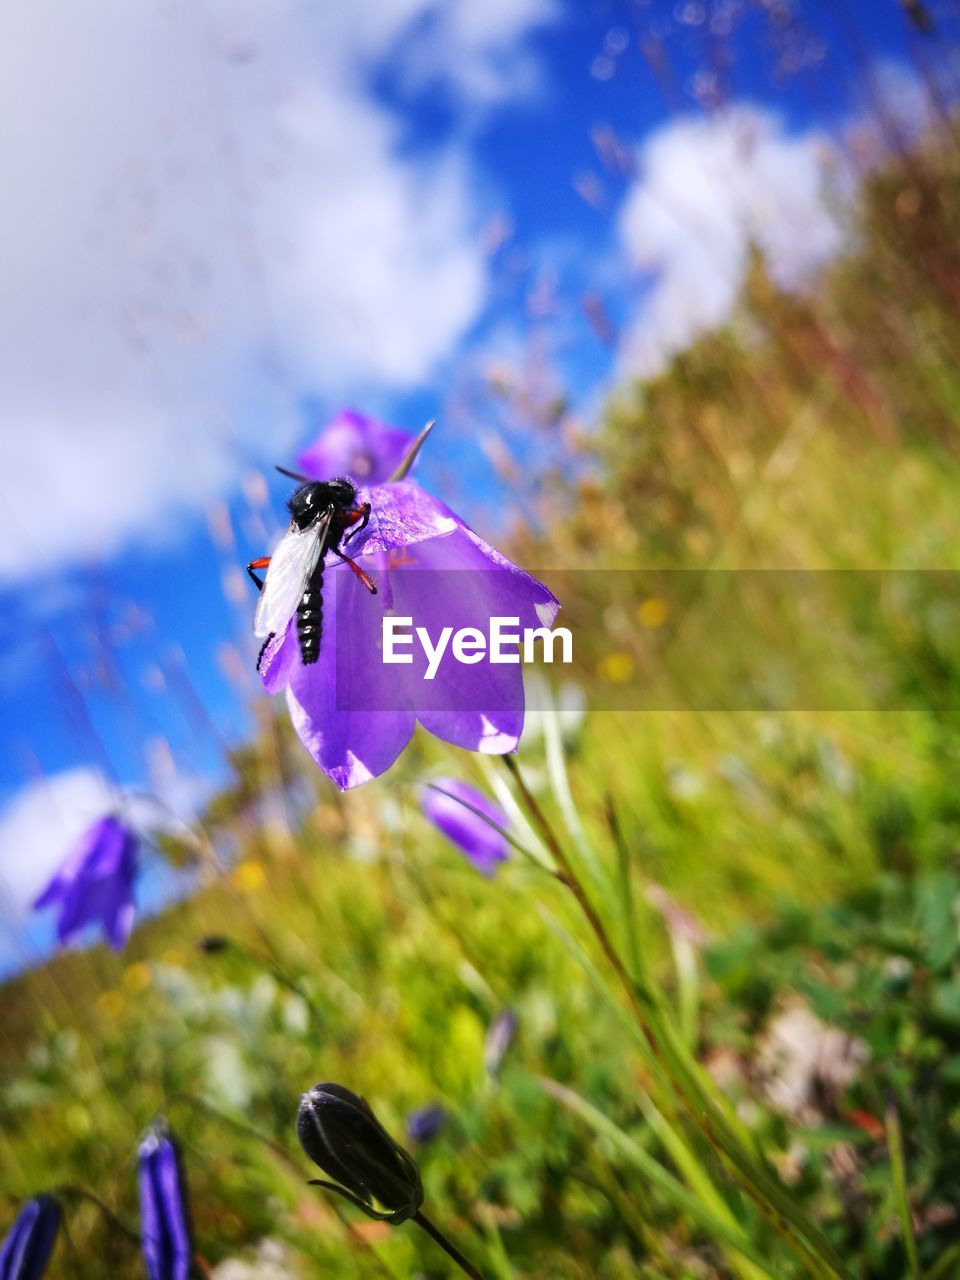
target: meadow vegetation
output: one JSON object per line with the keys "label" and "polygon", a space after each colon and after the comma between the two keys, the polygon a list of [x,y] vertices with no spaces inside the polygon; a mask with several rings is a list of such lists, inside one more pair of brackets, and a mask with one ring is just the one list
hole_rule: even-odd
{"label": "meadow vegetation", "polygon": [[[744,1127],[856,1276],[897,1280],[914,1270],[931,1280],[960,1275],[960,661],[955,590],[938,590],[921,571],[960,568],[960,178],[956,151],[942,135],[897,156],[864,181],[847,252],[804,294],[779,293],[758,258],[735,318],[679,356],[655,380],[620,387],[590,431],[572,427],[561,411],[538,427],[556,460],[542,476],[541,503],[508,548],[521,564],[554,566],[579,665],[570,678],[608,709],[624,687],[648,680],[654,709],[571,714],[560,729],[534,715],[518,759],[547,815],[582,862],[618,948],[638,947],[664,985],[678,1032],[730,1098]],[[396,1137],[413,1109],[439,1101],[448,1119],[437,1137],[417,1148],[429,1208],[489,1277],[758,1277],[758,1265],[717,1239],[693,1208],[746,1228],[779,1278],[808,1274],[681,1112],[666,1115],[649,1099],[649,1065],[624,1025],[621,998],[563,886],[517,857],[492,880],[483,879],[419,815],[417,782],[454,771],[506,799],[511,782],[501,762],[456,753],[422,734],[386,778],[344,796],[313,768],[279,706],[261,712],[258,736],[232,753],[233,780],[204,814],[200,848],[166,845],[171,860],[199,860],[204,888],[140,926],[122,956],[99,947],[62,955],[0,989],[0,1220],[11,1218],[18,1199],[44,1187],[88,1187],[126,1223],[136,1223],[135,1151],[144,1128],[161,1113],[181,1139],[191,1187],[195,1239],[206,1266],[243,1258],[256,1276],[450,1275],[444,1256],[419,1232],[370,1222],[305,1183],[314,1174],[293,1134],[298,1096],[317,1080],[338,1080],[365,1095]],[[679,615],[667,570],[892,570],[879,612],[860,618],[856,596],[840,592],[833,614],[775,625],[770,649],[795,637],[828,662],[838,635],[883,679],[876,705],[787,705],[684,703],[684,688],[703,688],[700,667],[737,646],[715,612],[697,622],[698,596]],[[136,1248],[92,1204],[76,1201],[49,1275],[84,1280],[140,1274]],[[517,1014],[517,1034],[497,1068],[483,1058],[488,1026],[506,1008]],[[605,571],[649,570],[611,602]]]}

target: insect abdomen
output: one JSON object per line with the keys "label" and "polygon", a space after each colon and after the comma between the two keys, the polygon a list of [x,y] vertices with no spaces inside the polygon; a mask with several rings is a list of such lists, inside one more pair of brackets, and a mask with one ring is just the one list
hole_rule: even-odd
{"label": "insect abdomen", "polygon": [[317,663],[322,636],[323,622],[322,581],[324,566],[322,558],[311,577],[297,608],[297,631],[303,665],[308,665]]}

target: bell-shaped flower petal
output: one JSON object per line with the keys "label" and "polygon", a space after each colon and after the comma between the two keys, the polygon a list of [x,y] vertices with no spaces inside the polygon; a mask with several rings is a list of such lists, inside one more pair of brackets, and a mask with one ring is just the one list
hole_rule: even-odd
{"label": "bell-shaped flower petal", "polygon": [[396,471],[415,439],[411,433],[388,425],[351,409],[346,409],[330,422],[297,460],[297,468],[309,478],[322,481],[342,475],[352,479],[357,485],[371,485],[383,483]]}
{"label": "bell-shaped flower petal", "polygon": [[427,680],[428,660],[422,648],[413,650],[409,664],[389,665],[383,658],[384,617],[406,617],[433,638],[471,630],[488,636],[491,618],[515,619],[519,629],[550,627],[560,605],[543,585],[494,549],[443,504],[410,481],[369,487],[361,496],[371,505],[370,525],[347,546],[376,582],[379,594],[372,596],[354,579],[349,566],[328,560],[323,585],[324,627],[318,662],[303,666],[293,618],[284,636],[269,640],[259,665],[265,688],[271,694],[285,687],[294,727],[315,760],[343,790],[383,774],[407,745],[417,720],[436,737],[470,750],[497,755],[515,750],[523,727],[524,701],[521,661],[494,662],[489,655],[466,662],[448,647]]}
{"label": "bell-shaped flower petal", "polygon": [[[382,605],[358,584],[350,582],[347,590],[324,590],[324,632],[317,663],[305,667],[301,661],[294,623],[288,628],[285,648],[291,655],[287,698],[293,726],[315,762],[345,791],[383,773],[394,763],[412,737],[416,717],[411,707],[393,702],[394,669],[380,662]],[[358,709],[340,697],[342,690],[361,687],[379,710]],[[325,581],[336,575],[328,572]]]}
{"label": "bell-shaped flower petal", "polygon": [[176,1149],[169,1136],[160,1128],[149,1133],[140,1146],[138,1176],[141,1223],[141,1246],[150,1280],[189,1280],[192,1254],[186,1188]]}
{"label": "bell-shaped flower petal", "polygon": [[28,1201],[21,1210],[0,1247],[0,1280],[41,1280],[54,1247],[61,1220],[61,1210],[58,1202],[53,1196],[42,1194]]}
{"label": "bell-shaped flower petal", "polygon": [[423,813],[467,858],[481,873],[489,877],[495,873],[500,863],[508,858],[508,844],[501,830],[507,826],[507,817],[487,796],[467,783],[454,778],[438,778],[424,788],[421,804]]}
{"label": "bell-shaped flower petal", "polygon": [[124,948],[132,929],[135,912],[134,887],[137,872],[138,838],[135,832],[115,814],[100,819],[86,830],[44,890],[33,903],[35,910],[58,905],[57,934],[61,944],[69,944],[90,924],[99,923],[109,944],[117,950]]}

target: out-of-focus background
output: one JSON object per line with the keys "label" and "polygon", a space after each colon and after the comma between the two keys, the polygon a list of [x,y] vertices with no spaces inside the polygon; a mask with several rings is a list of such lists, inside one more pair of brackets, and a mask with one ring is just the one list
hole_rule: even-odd
{"label": "out-of-focus background", "polygon": [[[636,1064],[536,905],[551,893],[515,863],[488,883],[420,818],[413,784],[432,770],[490,783],[476,759],[420,736],[395,771],[344,798],[319,774],[255,678],[248,560],[276,542],[289,483],[277,474],[346,406],[414,431],[436,417],[420,481],[529,568],[956,569],[960,534],[960,169],[960,7],[952,0],[541,0],[83,4],[39,3],[8,5],[0,27],[0,381],[3,646],[0,841],[0,1209],[47,1185],[82,1182],[131,1217],[136,1137],[162,1108],[186,1135],[199,1248],[218,1277],[443,1274],[428,1245],[385,1227],[347,1226],[272,1149],[222,1122],[223,1113],[289,1147],[291,1107],[313,1079],[340,1078],[370,1096],[399,1132],[406,1111],[440,1100],[448,1126],[422,1153],[425,1179],[445,1216],[482,1241],[491,1275],[708,1277],[730,1273],[685,1214],[644,1187],[533,1082],[546,1075],[579,1090],[656,1148],[655,1125],[632,1112]],[[958,663],[953,617],[899,579],[883,639],[896,710],[583,712],[582,687],[617,695],[670,655],[671,601],[651,593],[609,601],[600,576],[568,605],[577,624],[578,666],[557,683],[574,806],[589,840],[616,822],[631,850],[650,941],[697,1049],[864,1277],[906,1275],[879,1118],[892,1094],[903,1108],[917,1239],[929,1275],[955,1275],[960,1097],[960,863]],[[121,956],[95,945],[52,956],[55,921],[29,906],[79,834],[120,790],[176,821],[145,860],[138,891],[142,924]],[[135,1255],[84,1210],[51,1275],[138,1275]],[[518,1033],[500,1072],[484,1067],[484,1034],[505,1007],[517,1011]],[[199,937],[226,930],[275,966],[196,952]],[[555,764],[534,716],[520,758],[544,784]]]}

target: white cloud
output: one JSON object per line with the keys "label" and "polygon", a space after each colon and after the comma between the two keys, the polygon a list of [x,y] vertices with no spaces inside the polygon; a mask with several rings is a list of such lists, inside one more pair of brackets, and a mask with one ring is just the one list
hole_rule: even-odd
{"label": "white cloud", "polygon": [[619,224],[620,240],[632,266],[652,279],[624,344],[624,362],[634,371],[650,375],[702,332],[725,321],[743,284],[752,243],[762,250],[774,279],[785,287],[794,287],[841,248],[844,234],[826,199],[825,164],[830,145],[822,134],[790,135],[774,115],[757,108],[740,105],[709,117],[677,119],[647,139],[640,154],[640,174],[624,202]]}
{"label": "white cloud", "polygon": [[0,812],[0,901],[5,916],[20,921],[29,913],[32,902],[67,855],[83,830],[110,808],[113,801],[111,790],[102,775],[96,769],[81,767],[32,782],[19,791]]}
{"label": "white cloud", "polygon": [[451,148],[413,152],[398,120],[370,90],[371,78],[388,65],[402,76],[406,58],[424,84],[446,79],[462,102],[496,101],[530,82],[524,35],[553,12],[547,0],[440,3],[427,0],[137,0],[89,0],[81,6],[37,0],[10,11],[0,46],[0,275],[0,425],[6,442],[0,489],[4,550],[0,575],[9,578],[115,551],[134,534],[156,536],[235,481],[242,464],[279,457],[296,429],[296,398],[308,390],[344,397],[367,386],[405,388],[426,380],[462,336],[485,302],[486,268],[477,230],[483,215],[470,171]]}
{"label": "white cloud", "polygon": [[442,0],[425,7],[418,24],[408,37],[401,77],[408,89],[419,90],[448,81],[451,66],[459,69],[452,87],[465,103],[491,105],[531,92],[540,86],[540,65],[522,42],[531,28],[547,24],[558,16],[559,0],[481,0]]}

